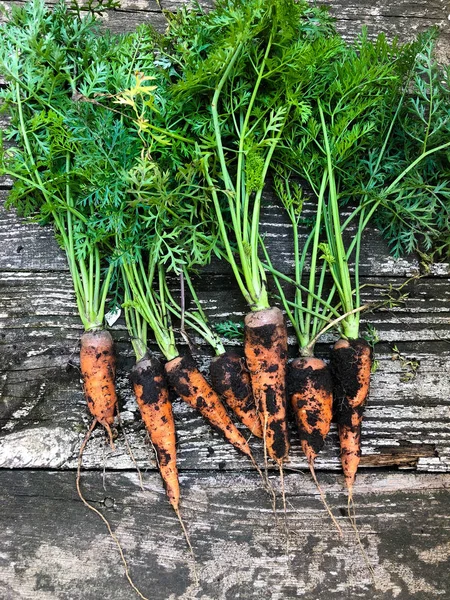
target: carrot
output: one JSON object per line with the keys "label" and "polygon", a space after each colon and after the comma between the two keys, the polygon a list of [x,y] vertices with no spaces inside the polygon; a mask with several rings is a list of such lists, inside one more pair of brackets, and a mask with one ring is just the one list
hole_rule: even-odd
{"label": "carrot", "polygon": [[262,438],[263,434],[261,422],[255,404],[250,379],[250,375],[243,358],[231,351],[227,351],[212,359],[210,370],[212,387],[233,411],[247,428],[257,437]]}
{"label": "carrot", "polygon": [[285,384],[287,360],[287,331],[282,311],[276,307],[249,313],[245,318],[245,338],[244,347],[247,363],[251,376],[253,392],[263,428],[265,447],[269,456],[280,465],[287,457],[289,449],[286,414],[286,395]]}
{"label": "carrot", "polygon": [[332,419],[332,408],[333,400],[331,372],[325,362],[315,357],[301,357],[296,359],[289,365],[288,378],[289,396],[297,424],[303,452],[306,456],[311,474],[317,487],[324,505],[327,511],[341,536],[342,531],[328,504],[324,493],[317,479],[314,467],[314,461],[318,454],[322,450],[326,436],[328,435]]}
{"label": "carrot", "polygon": [[253,463],[253,458],[247,442],[231,420],[224,406],[216,393],[200,372],[191,356],[187,355],[183,357],[179,356],[166,363],[165,367],[169,382],[177,394],[192,407],[198,410],[209,423],[223,433],[226,439],[238,449],[251,458]]}
{"label": "carrot", "polygon": [[334,380],[334,415],[338,426],[341,451],[341,461],[348,490],[351,499],[353,486],[361,455],[361,427],[364,409],[369,392],[371,367],[373,358],[371,346],[363,339],[341,339],[336,342],[332,351],[330,364]]}
{"label": "carrot", "polygon": [[130,378],[133,385],[137,401],[144,423],[156,452],[160,473],[163,480],[168,498],[175,511],[179,510],[180,492],[176,459],[176,441],[175,426],[164,368],[158,359],[147,354],[134,365]]}
{"label": "carrot", "polygon": [[80,365],[83,381],[84,391],[90,413],[107,431],[112,446],[112,434],[111,430],[117,405],[117,399],[115,387],[115,379],[116,365],[112,335],[106,330],[92,330],[84,333],[81,338]]}
{"label": "carrot", "polygon": [[332,381],[331,374],[325,362],[312,356],[307,358],[297,358],[290,364],[288,377],[289,381],[289,395],[299,431],[302,449],[306,456],[310,467],[313,468],[315,458],[322,449],[330,428],[332,417]]}
{"label": "carrot", "polygon": [[106,330],[91,330],[84,333],[81,338],[80,364],[85,395],[90,412],[94,419],[83,441],[79,451],[76,481],[77,492],[83,504],[101,518],[105,524],[111,537],[114,541],[117,547],[124,566],[126,578],[139,597],[143,600],[148,600],[137,587],[131,577],[129,567],[121,544],[118,537],[113,531],[107,518],[85,498],[81,488],[81,473],[83,452],[92,433],[98,421],[105,428],[109,436],[110,442],[113,448],[111,426],[114,421],[115,413],[117,409],[117,399],[115,387],[115,379],[116,365],[112,335]]}

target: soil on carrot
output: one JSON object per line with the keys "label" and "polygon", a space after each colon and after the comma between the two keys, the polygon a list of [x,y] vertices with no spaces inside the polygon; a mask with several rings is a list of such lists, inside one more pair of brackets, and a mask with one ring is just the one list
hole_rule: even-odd
{"label": "soil on carrot", "polygon": [[349,340],[349,347],[345,348],[333,349],[331,353],[330,366],[333,378],[335,399],[334,420],[340,425],[352,426],[352,415],[357,414],[361,417],[365,407],[365,403],[357,407],[352,407],[349,403],[349,399],[355,398],[361,388],[361,384],[358,377],[362,363],[362,355],[369,347],[371,361],[372,359],[372,349],[364,339],[360,338],[353,340]]}
{"label": "soil on carrot", "polygon": [[247,327],[247,335],[249,339],[249,343],[255,348],[254,352],[258,355],[257,346],[260,345],[267,349],[271,349],[274,344],[274,339],[277,327],[277,324],[268,324],[255,327]]}
{"label": "soil on carrot", "polygon": [[354,427],[350,427],[348,426],[340,428],[340,434],[342,439],[346,440],[350,438],[350,435],[356,442],[355,446],[359,449],[353,452],[353,454],[359,457],[361,456],[361,442],[360,444],[361,436],[361,425]]}
{"label": "soil on carrot", "polygon": [[[289,367],[287,382],[289,398],[296,394],[299,396],[305,396],[309,390],[313,389],[317,393],[323,392],[323,396],[327,396],[332,394],[333,384],[331,374],[328,368],[314,369],[310,367],[297,369]],[[299,435],[301,441],[305,441],[317,455],[322,449],[325,441],[319,429],[314,429],[310,433],[299,427]],[[308,423],[312,428],[316,428],[321,416],[321,411],[319,405],[315,408],[308,407],[307,419]],[[308,399],[296,399],[296,411],[308,405]]]}
{"label": "soil on carrot", "polygon": [[[186,398],[195,397],[195,406],[203,415],[207,420],[211,428],[224,436],[225,431],[232,432],[233,428],[233,424],[231,421],[221,428],[218,424],[213,422],[210,412],[210,406],[208,400],[201,395],[197,395],[200,390],[196,385],[190,386],[188,382],[192,379],[192,373],[198,372],[198,368],[194,360],[191,355],[187,354],[179,360],[178,364],[169,371],[167,375],[170,384],[178,395],[183,397],[186,401]],[[212,388],[210,388],[213,395],[217,396],[217,392],[213,392]],[[218,403],[222,406],[218,397],[217,398]],[[245,443],[244,437],[243,442]]]}
{"label": "soil on carrot", "polygon": [[[158,445],[153,442],[153,445],[156,451],[158,459],[158,461],[161,466],[167,466],[172,459],[172,458],[171,454],[164,449],[164,448],[159,445]],[[167,490],[167,484],[163,478],[163,482],[166,490]]]}
{"label": "soil on carrot", "polygon": [[133,368],[130,375],[130,380],[133,385],[142,385],[142,395],[141,397],[144,403],[149,405],[157,403],[161,396],[161,391],[167,387],[165,372],[162,364],[158,359],[151,357],[147,357],[144,359],[147,364],[143,369],[138,362]]}
{"label": "soil on carrot", "polygon": [[210,371],[212,384],[214,389],[219,395],[223,395],[230,389],[235,397],[239,400],[249,397],[247,410],[251,408],[253,401],[251,394],[250,381],[248,372],[244,365],[244,360],[236,353],[228,352],[212,360]]}
{"label": "soil on carrot", "polygon": [[333,388],[333,383],[329,369],[324,368],[318,369],[314,369],[310,367],[299,369],[288,367],[287,388],[289,396],[295,393],[304,394],[306,391],[309,383],[313,385],[315,389],[322,390],[328,394],[332,392]]}
{"label": "soil on carrot", "polygon": [[268,425],[267,429],[273,433],[273,441],[272,446],[275,456],[281,458],[285,456],[287,452],[287,446],[285,438],[285,430],[286,426],[283,420],[278,419],[273,421]]}
{"label": "soil on carrot", "polygon": [[196,399],[196,406],[198,410],[203,410],[201,409],[207,408],[207,404],[205,400],[202,396],[198,396]]}
{"label": "soil on carrot", "polygon": [[[191,395],[192,391],[196,393],[198,390],[195,386],[193,391],[188,384],[190,373],[198,368],[193,358],[189,355],[184,355],[177,365],[168,373],[168,378],[170,383],[178,395],[188,397]],[[182,382],[186,380],[186,384]]]}

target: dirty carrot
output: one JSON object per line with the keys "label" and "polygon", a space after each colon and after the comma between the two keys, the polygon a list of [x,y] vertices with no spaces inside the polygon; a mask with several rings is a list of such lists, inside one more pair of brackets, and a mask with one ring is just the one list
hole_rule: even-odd
{"label": "dirty carrot", "polygon": [[331,367],[335,383],[335,402],[334,407],[335,419],[338,425],[341,454],[341,460],[347,488],[351,497],[354,482],[361,455],[361,428],[363,413],[369,393],[370,377],[373,357],[371,346],[363,339],[341,339],[336,342],[331,353]]}
{"label": "dirty carrot", "polygon": [[[356,257],[356,288],[354,292],[349,268],[347,252],[344,245],[333,158],[324,111],[319,101],[318,105],[327,163],[328,185],[328,197],[325,224],[327,244],[322,246],[341,304],[342,309],[347,316],[338,322],[342,337],[336,344],[332,352],[332,370],[336,387],[334,402],[334,410],[338,421],[341,450],[341,458],[346,484],[351,502],[355,478],[361,452],[360,440],[362,415],[369,390],[372,355],[371,347],[359,337],[360,312],[354,312],[360,306],[359,271],[358,266],[359,251]],[[356,237],[361,238],[363,231],[361,221]]]}
{"label": "dirty carrot", "polygon": [[287,332],[284,317],[280,309],[276,307],[250,313],[245,318],[245,336],[244,349],[247,363],[252,379],[252,388],[262,424],[267,455],[280,465],[286,458],[289,451],[286,412],[285,387],[287,356]]}
{"label": "dirty carrot", "polygon": [[133,385],[136,398],[144,424],[156,453],[160,473],[164,483],[169,501],[174,509],[179,511],[180,491],[176,458],[176,439],[174,419],[163,365],[157,358],[147,354],[133,366],[130,378]]}
{"label": "dirty carrot", "polygon": [[252,434],[259,438],[263,438],[263,429],[255,403],[248,369],[243,358],[233,351],[227,351],[213,358],[210,367],[211,380],[213,388],[233,411],[244,425],[250,430]]}
{"label": "dirty carrot", "polygon": [[231,420],[224,406],[216,393],[200,372],[191,356],[187,355],[182,357],[179,356],[166,363],[165,367],[169,382],[179,396],[192,407],[199,411],[206,420],[215,428],[219,430],[232,445],[252,459],[252,455],[248,443]]}
{"label": "dirty carrot", "polygon": [[317,358],[297,358],[289,366],[289,377],[290,397],[299,432],[302,448],[308,460],[308,464],[312,467],[315,459],[323,447],[325,439],[329,432],[332,418],[332,405],[333,399],[331,374],[325,362]]}
{"label": "dirty carrot", "polygon": [[116,365],[113,340],[111,334],[105,330],[86,331],[81,338],[80,361],[80,367],[83,380],[84,391],[89,411],[99,424],[103,426],[109,435],[111,446],[113,446],[111,427],[114,421],[117,399],[115,387],[115,377]]}
{"label": "dirty carrot", "polygon": [[[212,388],[234,413],[245,426],[257,437],[262,438],[263,434],[262,427],[254,399],[251,384],[249,372],[244,359],[232,350],[226,350],[217,332],[213,330],[199,300],[187,268],[180,273],[180,304],[178,304],[167,289],[167,294],[170,299],[169,309],[181,320],[181,333],[189,344],[189,339],[185,330],[185,325],[197,332],[213,349],[216,355],[211,359],[210,372]],[[186,310],[185,290],[186,283],[194,305],[193,309]]]}

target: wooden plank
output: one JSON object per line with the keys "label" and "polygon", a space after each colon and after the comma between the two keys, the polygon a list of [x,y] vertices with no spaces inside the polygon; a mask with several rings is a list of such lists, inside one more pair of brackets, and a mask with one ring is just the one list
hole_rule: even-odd
{"label": "wooden plank", "polygon": [[[124,432],[119,431],[114,455],[105,445],[103,432],[96,431],[86,453],[84,465],[97,471],[83,473],[83,490],[94,505],[107,515],[124,546],[136,582],[152,600],[228,600],[239,598],[307,599],[428,600],[449,597],[449,475],[396,472],[392,469],[450,470],[449,397],[450,337],[448,265],[432,266],[431,275],[412,286],[409,304],[366,317],[378,328],[382,342],[376,350],[381,365],[374,377],[364,432],[362,466],[355,490],[362,542],[376,575],[373,584],[345,515],[346,505],[341,476],[326,471],[340,469],[335,427],[317,464],[327,497],[344,530],[344,540],[339,540],[321,505],[309,476],[288,471],[306,468],[293,431],[292,461],[286,468],[287,517],[290,534],[288,554],[281,518],[277,529],[269,501],[249,463],[226,444],[188,407],[175,400],[184,516],[195,548],[201,581],[199,589],[192,584],[192,567],[177,521],[166,500],[151,449],[146,444],[127,376],[133,360],[122,320],[113,328],[119,354],[118,386],[124,430],[137,461],[144,470],[145,492],[140,491],[125,446]],[[0,426],[0,467],[15,469],[0,471],[0,525],[2,532],[0,597],[9,600],[23,599],[120,600],[136,597],[125,580],[114,542],[107,537],[103,524],[81,504],[74,491],[74,471],[78,450],[89,420],[80,388],[76,354],[80,330],[64,256],[55,244],[51,230],[20,222],[12,212],[0,212]],[[441,27],[440,58],[450,57],[449,0],[411,1],[331,0],[330,4],[338,19],[337,26],[347,39],[353,39],[365,22],[372,37],[377,29],[405,39],[435,23]],[[389,260],[385,243],[371,230],[363,250],[362,272],[367,284],[399,284],[422,269],[416,256],[396,261]],[[203,281],[199,295],[210,317],[240,319],[245,308],[223,265],[212,265]],[[127,32],[146,20],[161,29],[166,25],[153,0],[130,0],[117,12],[105,15],[105,27]],[[291,271],[288,228],[268,195],[264,216],[276,266]],[[200,345],[197,356],[204,372],[208,368],[208,352]],[[367,287],[363,299],[378,297],[380,289]],[[263,461],[261,444],[251,439],[257,460]],[[0,200],[4,199],[11,180],[0,181]],[[368,473],[367,467],[390,467],[392,472]],[[318,348],[319,355],[326,356],[331,335]],[[165,10],[183,4],[162,0]],[[411,362],[419,365],[416,375],[407,381],[413,371]],[[274,472],[270,478],[279,491],[279,480]],[[105,488],[99,471],[106,466]],[[403,360],[391,350],[396,343]]]}
{"label": "wooden plank", "polygon": [[[324,0],[323,4],[329,6],[331,11],[337,22],[336,27],[345,39],[352,40],[360,33],[363,26],[367,27],[371,38],[381,32],[386,33],[389,38],[397,37],[402,41],[408,41],[420,32],[436,25],[440,30],[440,39],[438,45],[438,55],[443,62],[450,60],[450,30],[448,18],[450,11],[450,0],[429,0],[425,2],[410,0],[398,0],[394,3],[384,0],[378,0],[376,4],[367,0]],[[166,20],[160,13],[156,0],[122,0],[120,10],[107,12],[102,18],[107,28],[118,33],[132,30],[141,22],[150,22],[162,32],[166,26]],[[161,4],[164,10],[173,11],[189,3],[184,0],[163,0]],[[201,5],[208,9],[213,4],[211,0],[202,0]],[[12,2],[3,2],[6,7],[12,6]],[[0,14],[0,24],[3,18]]]}
{"label": "wooden plank", "polygon": [[[369,322],[377,328],[381,342],[437,340],[450,335],[450,281],[444,278],[440,279],[428,277],[412,281],[394,277],[381,280],[377,278],[362,278],[362,303],[385,301],[390,295],[394,301],[402,293],[408,296],[396,306],[385,306],[364,315],[363,321]],[[70,277],[67,272],[0,271],[0,328],[4,330],[4,340],[12,338],[6,333],[11,328],[14,336],[19,335],[18,341],[27,342],[27,329],[35,337],[40,329],[44,336],[48,335],[47,329],[66,330],[62,335],[72,339],[79,336],[80,324]],[[201,304],[213,324],[226,320],[242,321],[246,310],[246,305],[234,281],[228,276],[217,276],[203,275],[195,284]],[[113,329],[118,332],[125,332],[124,320],[119,320]],[[178,281],[171,280],[171,285],[174,295],[179,295]],[[336,336],[331,333],[321,339],[330,343]],[[196,344],[205,345],[201,338],[192,336]],[[399,293],[389,292],[390,286],[394,289],[399,289],[406,284]],[[291,345],[296,342],[291,329]],[[188,300],[186,308],[191,308]]]}
{"label": "wooden plank", "polygon": [[[9,365],[0,380],[0,392],[3,399],[0,415],[3,432],[0,438],[0,468],[36,468],[75,467],[78,449],[89,421],[80,385],[76,354],[78,331],[60,333],[44,328],[42,337],[35,334],[30,338],[19,329],[3,332],[0,363]],[[448,426],[450,415],[448,380],[442,374],[450,371],[450,348],[447,342],[397,343],[403,358],[418,365],[416,375],[410,365],[402,365],[389,345],[380,344],[376,351],[380,369],[373,375],[370,401],[366,412],[363,440],[363,463],[368,466],[407,466],[415,469],[444,471],[450,469],[450,433]],[[178,457],[181,468],[242,470],[249,467],[248,462],[211,429],[195,411],[180,401],[173,399],[179,447]],[[125,432],[138,462],[144,468],[155,465],[153,453],[148,447],[128,377],[133,360],[124,332],[115,330],[114,334],[118,341],[118,390]],[[125,469],[132,467],[122,432],[118,433],[117,450],[113,453],[104,448],[104,433],[98,429],[87,451],[85,461],[90,468],[101,468],[105,460],[108,468]],[[324,450],[317,461],[317,469],[339,469],[337,434],[334,425]],[[291,467],[306,468],[294,428],[291,433]],[[209,361],[204,349],[196,356],[200,366],[207,373]],[[262,448],[259,441],[251,440],[258,461],[263,462]],[[325,358],[328,353],[328,346],[320,345],[317,353]]]}
{"label": "wooden plank", "polygon": [[[331,11],[336,13],[336,20],[352,20],[356,18],[367,17],[373,20],[377,18],[388,19],[404,18],[409,19],[422,19],[440,21],[447,19],[449,7],[448,0],[429,0],[425,3],[413,0],[397,0],[394,4],[386,0],[378,0],[375,4],[369,0],[323,0],[322,5],[329,7]],[[165,11],[173,12],[183,7],[193,3],[189,0],[162,0],[158,2],[154,0],[121,0],[119,10],[106,11],[115,16],[118,12],[147,12],[157,14],[161,13],[160,7]],[[200,0],[199,4],[206,10],[210,9],[214,4],[213,0]],[[24,5],[23,0],[13,2],[4,2],[5,6],[18,5]],[[50,0],[45,3],[51,6],[56,4],[55,0]],[[83,0],[79,3],[83,6]]]}
{"label": "wooden plank", "polygon": [[438,21],[448,19],[449,4],[448,0],[428,0],[425,3],[420,0],[398,0],[394,3],[389,0],[377,0],[375,3],[371,0],[324,0],[323,4],[331,7],[331,10],[336,12],[340,19],[345,19],[353,20],[356,16],[373,18],[378,17],[387,19],[400,17],[410,19],[432,19]]}
{"label": "wooden plank", "polygon": [[[157,474],[144,474],[145,492],[139,490],[135,473],[107,473],[103,488],[101,473],[83,473],[82,484],[85,495],[110,521],[124,548],[133,578],[145,595],[153,600],[222,600],[271,598],[277,600],[305,599],[431,600],[449,597],[450,589],[448,574],[450,520],[448,516],[450,476],[399,474],[360,475],[356,500],[361,541],[374,572],[375,584],[372,580],[345,514],[346,500],[339,477],[324,474],[320,478],[330,504],[344,532],[341,540],[327,517],[309,476],[288,473],[285,481],[289,538],[287,551],[283,518],[276,525],[269,499],[258,478],[251,474],[182,474],[183,514],[195,552],[200,585],[194,587],[192,562],[186,550],[177,519],[165,498]],[[0,471],[2,549],[0,595],[5,600],[50,600],[67,597],[72,600],[131,599],[136,597],[126,581],[116,547],[99,518],[84,507],[76,496],[73,472]]]}
{"label": "wooden plank", "polygon": [[[76,354],[80,329],[64,255],[57,247],[50,229],[22,223],[12,212],[2,211],[0,218],[0,262],[2,285],[0,292],[3,319],[1,336],[2,392],[4,400],[1,416],[6,431],[2,440],[3,466],[72,466],[85,422],[82,418],[84,403],[79,387]],[[381,368],[375,376],[367,423],[366,464],[376,466],[380,464],[403,465],[426,469],[448,469],[448,437],[438,411],[447,409],[448,385],[439,375],[448,365],[448,348],[442,338],[448,337],[449,325],[447,265],[434,267],[433,274],[443,276],[442,281],[426,279],[414,286],[414,297],[406,307],[380,311],[370,317],[384,343],[379,349]],[[200,464],[202,468],[241,468],[245,463],[187,407],[176,403],[182,465]],[[208,271],[199,295],[206,310],[213,319],[242,318],[245,306],[224,264],[214,264]],[[371,285],[382,277],[386,284],[404,281],[394,278],[417,274],[421,268],[418,259],[411,256],[396,262],[388,258],[385,244],[371,229],[363,250],[361,271]],[[148,454],[144,446],[127,377],[132,360],[122,321],[114,329],[121,357],[119,364],[119,388],[125,410],[124,417],[133,446],[142,465],[147,464]],[[292,270],[289,226],[268,194],[263,213],[267,242],[276,265],[288,271]],[[395,342],[408,359],[421,361],[418,377],[406,383],[399,383],[406,375],[400,361],[392,362],[392,346]],[[335,469],[338,465],[335,434],[318,467]],[[94,440],[92,458],[88,452],[87,461],[93,467],[99,466],[96,454],[103,441],[100,431]],[[115,468],[129,468],[129,460],[122,450],[110,459]],[[198,358],[205,371],[208,364],[207,351],[200,349]],[[305,465],[294,442],[293,464]],[[369,299],[376,290],[366,288],[363,299]],[[149,5],[128,6],[145,13]],[[49,440],[50,451],[39,444],[40,439]],[[321,345],[319,352],[326,355],[327,348]],[[384,399],[394,398],[393,407]],[[329,343],[333,336],[327,336],[323,342]],[[222,275],[213,278],[215,271]]]}
{"label": "wooden plank", "polygon": [[[74,465],[76,451],[86,426],[85,407],[79,383],[77,350],[80,328],[68,274],[55,271],[42,274],[33,272],[4,272],[1,277],[0,297],[3,315],[0,334],[1,394],[4,401],[0,416],[4,429],[0,452],[0,466],[20,468],[24,466],[47,467]],[[448,381],[440,375],[450,369],[450,348],[441,338],[449,337],[449,287],[447,279],[426,279],[415,282],[410,291],[411,298],[406,306],[382,311],[368,317],[378,330],[383,343],[377,350],[380,368],[373,378],[371,401],[366,418],[364,460],[371,466],[404,464],[421,469],[448,469],[450,465],[450,440],[444,418],[448,411]],[[246,463],[188,407],[176,402],[175,409],[180,446],[180,464],[188,467],[241,469]],[[131,444],[141,466],[148,464],[148,453],[144,443],[136,405],[127,379],[132,362],[131,349],[123,322],[119,321],[112,330],[118,343],[119,363],[118,386],[124,412],[123,417]],[[227,277],[200,280],[199,295],[205,309],[213,321],[228,318],[241,319],[246,307]],[[318,464],[318,468],[339,468],[335,430]],[[86,462],[95,469],[101,467],[103,435],[99,431]],[[393,360],[393,344],[398,345],[406,360],[421,364],[415,378],[403,383],[402,379],[413,374],[411,367]],[[113,468],[129,468],[130,463],[121,437],[118,452],[107,460]],[[305,466],[294,435],[292,457],[293,465]],[[200,345],[197,357],[204,371],[208,369],[208,350]],[[366,287],[364,301],[380,292],[378,288]],[[417,443],[426,445],[420,457],[415,454]],[[319,353],[326,356],[328,348],[321,344]],[[384,283],[400,283],[396,277]],[[324,342],[331,342],[334,336],[328,336]],[[400,449],[400,457],[393,449]]]}
{"label": "wooden plank", "polygon": [[[14,210],[5,210],[3,206],[7,196],[7,190],[0,190],[0,271],[36,270],[41,271],[69,271],[63,252],[58,247],[51,227],[42,228],[36,224],[30,224],[19,218]],[[368,227],[365,231],[361,250],[360,269],[361,276],[388,276],[411,277],[419,274],[422,269],[419,258],[413,254],[396,259],[389,255],[389,249],[386,242],[374,227]],[[261,212],[261,229],[274,266],[278,269],[288,273],[293,272],[293,254],[292,231],[285,214],[269,195]],[[230,270],[225,261],[213,260],[210,266],[205,268],[205,273],[214,274],[229,274]],[[450,264],[444,263],[432,267],[431,274],[446,277],[450,276]],[[306,229],[300,228],[300,244],[306,240]],[[353,236],[353,229],[348,229],[348,240]],[[305,216],[310,211],[305,210]]]}

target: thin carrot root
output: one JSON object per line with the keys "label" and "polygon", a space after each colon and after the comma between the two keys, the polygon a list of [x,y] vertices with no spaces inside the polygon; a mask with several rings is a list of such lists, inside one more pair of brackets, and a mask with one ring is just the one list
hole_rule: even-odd
{"label": "thin carrot root", "polygon": [[361,339],[351,340],[342,339],[337,341],[331,353],[331,368],[335,384],[335,397],[334,408],[335,418],[338,425],[341,453],[341,461],[350,500],[352,497],[353,487],[361,455],[361,427],[364,410],[369,392],[372,361],[372,350],[365,340]]}
{"label": "thin carrot root", "polygon": [[181,514],[179,509],[175,509],[175,512],[179,520],[181,528],[183,532],[185,539],[187,545],[191,555],[193,562],[193,566],[195,585],[198,586],[199,584],[199,578],[197,568],[197,564],[195,554],[191,543],[190,538],[184,523],[182,519]]}
{"label": "thin carrot root", "polygon": [[250,459],[254,467],[258,473],[262,481],[264,487],[267,492],[271,498],[272,508],[275,515],[276,515],[276,496],[275,491],[269,479],[267,469],[264,473],[257,463],[253,456],[249,456]]}
{"label": "thin carrot root", "polygon": [[[365,549],[362,543],[356,522],[356,516],[355,509],[352,497],[349,491],[348,498],[347,510],[349,519],[352,526],[357,542],[362,554],[364,560],[372,578],[374,584],[376,587],[377,582],[374,570],[370,562],[369,558]],[[351,513],[353,508],[353,514]]]}
{"label": "thin carrot root", "polygon": [[179,510],[180,492],[176,459],[176,436],[174,419],[164,369],[159,360],[155,357],[147,355],[133,366],[131,378],[140,412],[156,454],[160,473],[164,483],[168,499],[175,511]]}
{"label": "thin carrot root", "polygon": [[114,342],[109,332],[105,330],[86,331],[81,337],[80,366],[83,382],[84,391],[89,410],[96,422],[100,423],[106,430],[109,438],[111,448],[115,450],[111,428],[114,421],[114,416],[117,405],[117,399],[115,387],[115,379],[116,365],[114,351]]}
{"label": "thin carrot root", "polygon": [[78,457],[78,461],[76,481],[76,487],[78,495],[80,499],[86,507],[99,516],[106,526],[109,534],[115,543],[118,549],[123,565],[124,565],[125,575],[129,583],[138,596],[143,600],[149,600],[146,596],[145,597],[134,583],[130,575],[128,564],[121,545],[119,539],[113,531],[109,522],[104,515],[86,500],[81,490],[81,483],[80,485],[81,475],[82,459],[85,448],[97,423],[97,419],[95,417],[81,445]]}
{"label": "thin carrot root", "polygon": [[308,463],[311,475],[319,492],[320,497],[323,504],[338,532],[341,538],[343,538],[343,534],[342,529],[339,524],[337,520],[333,514],[331,508],[327,502],[325,494],[322,489],[319,483],[315,472],[314,463],[314,459],[308,459]]}
{"label": "thin carrot root", "polygon": [[279,468],[280,478],[280,482],[282,498],[283,510],[284,520],[284,524],[286,540],[286,557],[289,553],[289,532],[287,514],[286,495],[285,490],[285,486],[284,473],[283,466],[281,462],[278,463]]}
{"label": "thin carrot root", "polygon": [[216,393],[200,372],[191,356],[178,357],[166,363],[165,367],[170,384],[178,395],[193,408],[197,409],[212,426],[220,431],[229,442],[247,456],[253,458],[247,441],[234,424]]}
{"label": "thin carrot root", "polygon": [[123,425],[120,412],[117,406],[117,416],[119,425],[123,434],[126,448],[132,462],[138,474],[139,482],[140,487],[143,492],[145,491],[143,483],[143,479],[141,470],[138,465],[134,454],[128,440],[127,434]]}
{"label": "thin carrot root", "polygon": [[250,375],[245,364],[245,360],[236,353],[230,351],[213,358],[211,362],[210,373],[211,375],[212,387],[233,411],[244,425],[257,437],[262,438],[263,434],[262,425],[256,407],[251,386]]}
{"label": "thin carrot root", "polygon": [[285,387],[287,356],[287,330],[282,312],[277,307],[250,313],[245,318],[245,338],[244,349],[247,363],[250,373],[253,392],[257,408],[259,412],[263,429],[265,445],[268,456],[278,464],[286,460],[288,455],[289,447],[286,413],[286,392]]}

